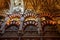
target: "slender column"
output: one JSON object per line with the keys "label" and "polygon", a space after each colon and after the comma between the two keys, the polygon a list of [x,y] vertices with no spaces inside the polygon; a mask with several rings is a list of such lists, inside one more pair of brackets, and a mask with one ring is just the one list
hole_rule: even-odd
{"label": "slender column", "polygon": [[19,32],[19,36],[19,40],[21,40],[22,33],[20,33],[21,32],[23,31],[23,26],[24,18],[25,17],[21,16],[20,21]]}
{"label": "slender column", "polygon": [[9,18],[8,15],[5,19],[4,24],[3,22],[1,26],[3,27],[1,29],[3,34],[5,31],[5,27],[6,23]]}
{"label": "slender column", "polygon": [[2,26],[1,30],[2,28],[2,33],[6,32],[5,31],[5,27],[4,29],[5,25],[5,22],[4,24],[3,22]]}
{"label": "slender column", "polygon": [[40,35],[40,30],[42,30],[41,25],[41,23],[40,18],[37,17],[36,19],[38,23],[37,27],[38,25],[38,32]]}
{"label": "slender column", "polygon": [[42,30],[41,21],[39,17],[38,18],[38,33],[39,33],[41,37],[40,36],[40,40],[43,40],[42,34]]}
{"label": "slender column", "polygon": [[20,25],[19,30],[22,30],[24,19],[23,15],[22,17],[21,15],[20,21]]}

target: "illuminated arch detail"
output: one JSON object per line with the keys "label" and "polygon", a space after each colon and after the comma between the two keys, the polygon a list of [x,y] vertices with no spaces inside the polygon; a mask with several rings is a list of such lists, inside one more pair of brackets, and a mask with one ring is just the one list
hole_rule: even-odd
{"label": "illuminated arch detail", "polygon": [[[22,15],[18,14],[11,14],[13,15],[9,15],[9,19],[7,20],[6,25],[8,25],[12,24],[12,21],[15,20],[17,22],[15,24],[18,25],[20,25],[20,16]],[[19,21],[17,21],[17,20],[18,20]]]}
{"label": "illuminated arch detail", "polygon": [[48,20],[47,22],[46,20],[42,22],[42,26],[49,24],[51,25],[55,25],[56,23],[56,21]]}
{"label": "illuminated arch detail", "polygon": [[38,23],[37,22],[33,20],[28,20],[30,21],[25,21],[24,24],[24,29],[27,25],[31,25],[31,24],[36,26],[37,28]]}
{"label": "illuminated arch detail", "polygon": [[5,18],[7,15],[2,13],[0,15],[1,16]]}
{"label": "illuminated arch detail", "polygon": [[53,15],[49,13],[40,13],[39,17],[48,17],[52,19]]}
{"label": "illuminated arch detail", "polygon": [[36,13],[28,13],[24,15],[25,20],[26,18],[31,17],[35,18],[38,17],[34,14]]}
{"label": "illuminated arch detail", "polygon": [[19,14],[13,14],[8,17],[11,19],[16,17],[20,18],[21,15]]}

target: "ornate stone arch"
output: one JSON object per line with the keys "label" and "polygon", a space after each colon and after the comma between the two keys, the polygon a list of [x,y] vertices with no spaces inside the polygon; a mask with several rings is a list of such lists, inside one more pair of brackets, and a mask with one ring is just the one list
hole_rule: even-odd
{"label": "ornate stone arch", "polygon": [[27,26],[31,26],[30,25],[37,27],[38,23],[37,22],[33,20],[28,20],[30,21],[26,21],[25,20],[24,25],[23,29],[25,30]]}
{"label": "ornate stone arch", "polygon": [[25,20],[30,17],[35,18],[36,20],[37,15],[34,13],[26,13],[24,16]]}
{"label": "ornate stone arch", "polygon": [[49,13],[41,13],[39,14],[38,14],[40,18],[45,17],[47,17],[51,19],[52,20],[53,20],[52,16],[53,18],[53,15]]}
{"label": "ornate stone arch", "polygon": [[5,17],[8,15],[6,14],[0,13],[0,17],[6,18]]}
{"label": "ornate stone arch", "polygon": [[58,22],[51,20],[46,20],[42,21],[42,26],[49,24],[52,25],[54,25]]}
{"label": "ornate stone arch", "polygon": [[8,26],[15,25],[15,26],[19,26],[20,24],[20,19],[21,15],[19,14],[11,14],[13,15],[9,15],[9,18],[6,22],[6,27],[4,28],[8,28]]}

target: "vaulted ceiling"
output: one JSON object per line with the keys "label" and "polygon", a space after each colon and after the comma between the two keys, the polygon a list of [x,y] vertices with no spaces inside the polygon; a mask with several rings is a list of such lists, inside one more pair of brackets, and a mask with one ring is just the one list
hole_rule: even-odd
{"label": "vaulted ceiling", "polygon": [[[43,11],[47,12],[56,13],[60,13],[60,0],[24,0],[25,8],[26,9],[32,9],[39,13],[41,12],[45,12]],[[7,9],[9,9],[9,6],[10,0],[0,0],[0,10]]]}
{"label": "vaulted ceiling", "polygon": [[9,8],[9,5],[7,5],[11,2],[8,0],[0,0],[0,7],[1,11],[3,9]]}
{"label": "vaulted ceiling", "polygon": [[[36,11],[40,11],[38,12],[43,11],[47,11],[53,13],[59,12],[60,14],[60,0],[23,0],[25,1],[25,5],[27,9],[30,8],[32,8]],[[31,7],[31,6],[32,6],[33,7]]]}

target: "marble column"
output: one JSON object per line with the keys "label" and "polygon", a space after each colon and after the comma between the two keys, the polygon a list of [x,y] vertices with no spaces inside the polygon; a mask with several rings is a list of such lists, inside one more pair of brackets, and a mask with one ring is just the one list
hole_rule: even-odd
{"label": "marble column", "polygon": [[41,37],[40,36],[40,40],[43,40],[42,34],[43,36],[42,31],[41,21],[39,17],[37,18],[38,22],[38,32]]}
{"label": "marble column", "polygon": [[38,26],[38,33],[40,34],[42,29],[41,22],[40,18],[37,18]]}
{"label": "marble column", "polygon": [[23,26],[24,18],[25,17],[21,16],[20,21],[20,25],[19,30],[20,30],[24,29],[22,28]]}
{"label": "marble column", "polygon": [[23,26],[24,18],[25,17],[21,16],[20,21],[19,32],[18,30],[19,34],[19,39],[17,40],[21,40],[22,33],[23,31]]}
{"label": "marble column", "polygon": [[6,20],[2,23],[1,27],[2,25],[1,29],[3,34],[5,31],[5,27],[6,23],[9,18],[8,16],[4,19]]}

